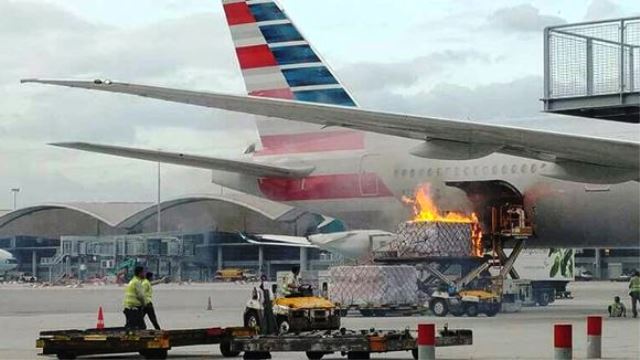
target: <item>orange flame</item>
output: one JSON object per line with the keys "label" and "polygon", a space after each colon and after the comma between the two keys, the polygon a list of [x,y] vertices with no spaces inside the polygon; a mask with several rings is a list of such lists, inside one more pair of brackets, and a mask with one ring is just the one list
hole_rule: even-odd
{"label": "orange flame", "polygon": [[414,216],[411,222],[435,222],[458,223],[467,223],[471,224],[473,249],[472,250],[473,256],[482,256],[482,232],[477,214],[473,213],[469,215],[459,212],[450,211],[444,212],[440,211],[432,199],[430,191],[430,184],[423,184],[417,188],[414,198],[403,197],[404,202],[413,206]]}

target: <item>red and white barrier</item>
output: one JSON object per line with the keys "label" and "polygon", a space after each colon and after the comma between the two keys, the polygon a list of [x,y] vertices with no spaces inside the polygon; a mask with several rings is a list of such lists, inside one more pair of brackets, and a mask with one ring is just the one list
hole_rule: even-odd
{"label": "red and white barrier", "polygon": [[554,359],[559,360],[563,360],[572,359],[572,325],[568,324],[554,324]]}
{"label": "red and white barrier", "polygon": [[417,343],[418,347],[418,360],[435,360],[435,344],[436,346],[435,338],[436,340],[435,331],[435,324],[418,324],[418,339]]}
{"label": "red and white barrier", "polygon": [[601,358],[602,351],[601,347],[602,329],[602,316],[587,316],[587,359],[597,359]]}

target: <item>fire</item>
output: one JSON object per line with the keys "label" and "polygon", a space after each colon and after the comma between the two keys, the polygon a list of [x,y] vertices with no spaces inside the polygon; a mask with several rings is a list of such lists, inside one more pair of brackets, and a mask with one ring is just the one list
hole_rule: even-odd
{"label": "fire", "polygon": [[413,206],[414,216],[410,221],[415,222],[435,222],[458,223],[467,223],[471,224],[472,234],[473,256],[482,256],[482,232],[477,214],[473,213],[469,215],[459,212],[450,211],[444,212],[440,211],[432,199],[431,194],[431,189],[429,184],[422,184],[416,191],[414,198],[403,197],[404,202]]}

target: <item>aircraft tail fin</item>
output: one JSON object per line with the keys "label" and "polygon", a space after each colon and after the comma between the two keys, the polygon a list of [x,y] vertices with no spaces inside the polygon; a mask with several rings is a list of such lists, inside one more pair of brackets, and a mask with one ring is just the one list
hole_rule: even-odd
{"label": "aircraft tail fin", "polygon": [[[356,106],[356,102],[327,65],[299,31],[276,1],[234,0],[222,0],[225,13],[246,87],[249,95],[346,106]],[[257,124],[263,148],[257,155],[271,155],[346,150],[354,150],[364,148],[364,133],[342,129],[323,129],[317,125],[303,124],[275,119],[259,120]]]}

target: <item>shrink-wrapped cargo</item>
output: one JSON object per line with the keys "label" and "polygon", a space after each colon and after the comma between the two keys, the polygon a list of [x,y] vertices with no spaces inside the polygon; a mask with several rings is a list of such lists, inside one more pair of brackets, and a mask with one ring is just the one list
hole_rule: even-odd
{"label": "shrink-wrapped cargo", "polygon": [[332,267],[329,272],[330,276],[329,296],[330,300],[345,306],[355,305],[360,306],[376,306],[416,304],[418,291],[417,284],[417,270],[412,266],[398,265],[400,266],[340,266]]}
{"label": "shrink-wrapped cargo", "polygon": [[472,223],[425,221],[423,222],[406,222],[399,225],[397,232],[397,238],[390,243],[388,250],[392,251],[397,257],[466,257],[471,256],[474,252],[472,237]]}

